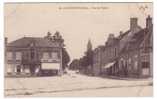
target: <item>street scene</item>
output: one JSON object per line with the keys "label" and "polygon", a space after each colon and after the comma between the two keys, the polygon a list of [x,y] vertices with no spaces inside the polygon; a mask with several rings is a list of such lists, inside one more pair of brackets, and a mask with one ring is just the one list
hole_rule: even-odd
{"label": "street scene", "polygon": [[55,96],[60,97],[131,97],[153,97],[153,4],[151,3],[5,3],[4,10],[5,26],[4,41],[5,39],[4,53],[5,57],[4,64],[4,95],[7,97],[51,97]]}

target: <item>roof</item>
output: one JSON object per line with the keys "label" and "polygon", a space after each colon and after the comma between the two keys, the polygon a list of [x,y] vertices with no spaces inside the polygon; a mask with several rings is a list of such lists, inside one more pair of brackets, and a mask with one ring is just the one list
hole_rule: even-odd
{"label": "roof", "polygon": [[129,50],[138,49],[144,40],[145,39],[147,39],[150,33],[148,33],[146,29],[143,29],[133,35],[131,39],[130,38],[130,42],[129,40],[126,45],[124,47],[121,52],[123,53],[124,52]]}
{"label": "roof", "polygon": [[117,38],[121,39],[125,36],[131,31],[129,30],[124,33],[118,36],[120,37]]}
{"label": "roof", "polygon": [[35,45],[33,46],[40,47],[57,47],[57,44],[56,43],[44,38],[36,37],[24,37],[22,38],[21,38],[12,42],[8,43],[7,46],[16,47],[26,47],[31,46],[29,45],[33,43]]}
{"label": "roof", "polygon": [[152,31],[148,31],[150,32],[146,35],[144,40],[143,40],[141,45],[139,46],[144,47],[142,46],[149,47],[153,47],[153,35]]}

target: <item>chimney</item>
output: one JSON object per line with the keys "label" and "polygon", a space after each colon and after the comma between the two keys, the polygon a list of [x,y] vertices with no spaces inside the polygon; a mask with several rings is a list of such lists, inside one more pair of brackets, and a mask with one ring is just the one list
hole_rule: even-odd
{"label": "chimney", "polygon": [[113,39],[114,38],[114,34],[109,34],[109,39]]}
{"label": "chimney", "polygon": [[153,24],[152,23],[152,19],[149,14],[148,17],[146,19],[146,28],[151,28]]}
{"label": "chimney", "polygon": [[138,26],[138,19],[135,17],[131,18],[130,19],[130,30],[132,30]]}
{"label": "chimney", "polygon": [[120,31],[119,33],[120,37],[123,33],[123,31]]}

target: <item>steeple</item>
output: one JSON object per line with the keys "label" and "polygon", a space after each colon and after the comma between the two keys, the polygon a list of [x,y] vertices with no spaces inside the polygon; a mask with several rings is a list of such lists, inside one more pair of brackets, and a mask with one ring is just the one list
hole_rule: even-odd
{"label": "steeple", "polygon": [[87,47],[87,51],[92,50],[92,44],[90,38],[88,41]]}

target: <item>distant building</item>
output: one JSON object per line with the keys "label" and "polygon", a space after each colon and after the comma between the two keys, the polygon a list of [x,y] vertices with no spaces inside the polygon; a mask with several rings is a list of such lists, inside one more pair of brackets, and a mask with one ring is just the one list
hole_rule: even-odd
{"label": "distant building", "polygon": [[96,48],[95,49],[93,52],[93,73],[96,77],[97,76],[101,75],[102,70],[102,66],[104,62],[104,50],[105,46],[101,45],[103,46],[99,46]]}
{"label": "distant building", "polygon": [[[97,46],[99,47],[95,49],[94,52],[94,58],[93,56],[94,62],[94,66],[95,70],[96,70],[98,71],[94,71],[95,75],[105,74],[108,75],[112,73],[111,68],[110,70],[111,65],[113,68],[113,66],[116,62],[115,60],[117,59],[119,52],[119,39],[114,36],[114,34],[109,34],[109,36],[104,46]],[[98,69],[95,68],[100,68]],[[114,67],[113,69],[115,69]]]}
{"label": "distant building", "polygon": [[14,41],[7,43],[7,39],[5,39],[6,43],[5,44],[5,75],[38,75],[47,74],[47,75],[55,73],[62,74],[62,49],[64,45],[63,43],[64,41],[58,31],[52,37],[50,32],[48,32],[47,36],[43,37],[24,37]]}

